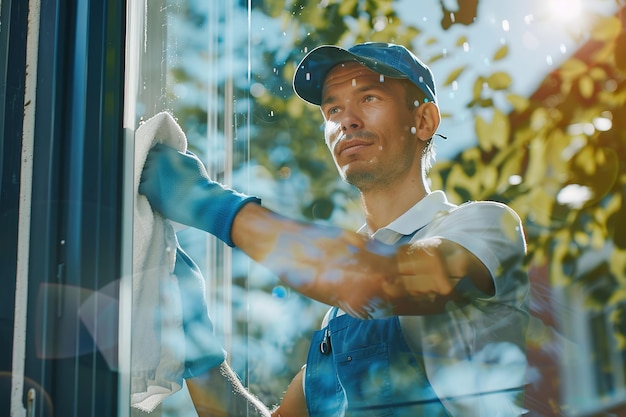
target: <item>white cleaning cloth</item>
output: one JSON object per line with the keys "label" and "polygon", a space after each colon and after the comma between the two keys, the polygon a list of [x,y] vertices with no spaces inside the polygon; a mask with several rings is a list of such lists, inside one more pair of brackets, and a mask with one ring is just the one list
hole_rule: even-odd
{"label": "white cleaning cloth", "polygon": [[134,189],[135,193],[133,241],[133,290],[131,376],[131,405],[146,412],[154,410],[165,398],[182,388],[185,365],[184,337],[180,289],[173,273],[175,264],[177,242],[173,226],[157,213],[153,212],[146,197],[137,192],[144,164],[150,148],[159,142],[185,152],[187,145],[185,134],[170,114],[163,111],[140,125],[135,135]]}

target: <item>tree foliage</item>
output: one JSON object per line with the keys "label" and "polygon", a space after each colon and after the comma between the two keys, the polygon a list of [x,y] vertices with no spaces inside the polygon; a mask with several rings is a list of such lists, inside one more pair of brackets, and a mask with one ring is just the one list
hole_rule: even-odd
{"label": "tree foliage", "polygon": [[[568,285],[574,281],[594,279],[598,268],[604,264],[617,289],[626,276],[625,228],[626,216],[626,124],[623,116],[626,112],[626,67],[624,63],[624,10],[616,16],[597,16],[590,40],[558,69],[549,74],[531,97],[519,97],[510,92],[511,80],[509,75],[499,72],[477,77],[473,100],[467,106],[476,109],[475,125],[479,146],[465,150],[453,160],[435,167],[433,174],[435,185],[449,190],[457,202],[469,199],[491,199],[508,203],[520,214],[526,227],[529,247],[529,264],[538,265],[548,264],[553,285]],[[494,97],[504,93],[513,110],[507,114],[493,105]],[[610,256],[598,256],[591,262],[581,262],[583,253],[600,253],[608,245]],[[624,297],[616,296],[610,302],[622,302]],[[480,111],[487,109],[489,118]]]}

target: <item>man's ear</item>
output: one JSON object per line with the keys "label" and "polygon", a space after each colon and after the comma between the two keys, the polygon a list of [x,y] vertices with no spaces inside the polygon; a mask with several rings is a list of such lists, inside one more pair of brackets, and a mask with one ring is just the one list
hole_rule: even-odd
{"label": "man's ear", "polygon": [[438,106],[430,101],[419,105],[415,110],[415,121],[416,129],[415,136],[422,141],[426,141],[433,137],[440,123],[441,119]]}

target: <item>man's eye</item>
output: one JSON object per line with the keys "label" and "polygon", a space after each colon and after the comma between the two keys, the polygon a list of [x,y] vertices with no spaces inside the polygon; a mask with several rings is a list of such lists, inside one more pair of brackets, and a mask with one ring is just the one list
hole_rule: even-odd
{"label": "man's eye", "polygon": [[328,112],[329,115],[335,114],[339,111],[338,107],[333,107],[329,109]]}
{"label": "man's eye", "polygon": [[370,102],[375,100],[376,98],[376,97],[372,95],[369,95],[364,98],[365,103],[366,102]]}

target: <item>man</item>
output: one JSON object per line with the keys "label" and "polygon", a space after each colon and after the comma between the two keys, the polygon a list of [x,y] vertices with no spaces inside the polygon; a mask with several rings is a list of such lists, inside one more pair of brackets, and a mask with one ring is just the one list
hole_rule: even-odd
{"label": "man", "polygon": [[365,43],[346,49],[326,45],[312,50],[298,66],[294,79],[294,90],[304,100],[320,107],[325,123],[324,137],[342,178],[359,190],[366,223],[358,233],[289,219],[262,207],[257,199],[230,190],[210,180],[196,157],[160,146],[151,152],[140,191],[146,194],[154,208],[175,221],[203,229],[239,249],[274,272],[282,281],[305,295],[332,306],[320,330],[313,336],[306,364],[290,384],[274,416],[509,416],[520,415],[526,365],[524,343],[528,282],[522,266],[526,247],[519,217],[505,205],[493,202],[474,202],[456,206],[448,203],[442,191],[430,192],[426,179],[435,135],[440,122],[434,79],[430,69],[403,46],[383,43]]}

